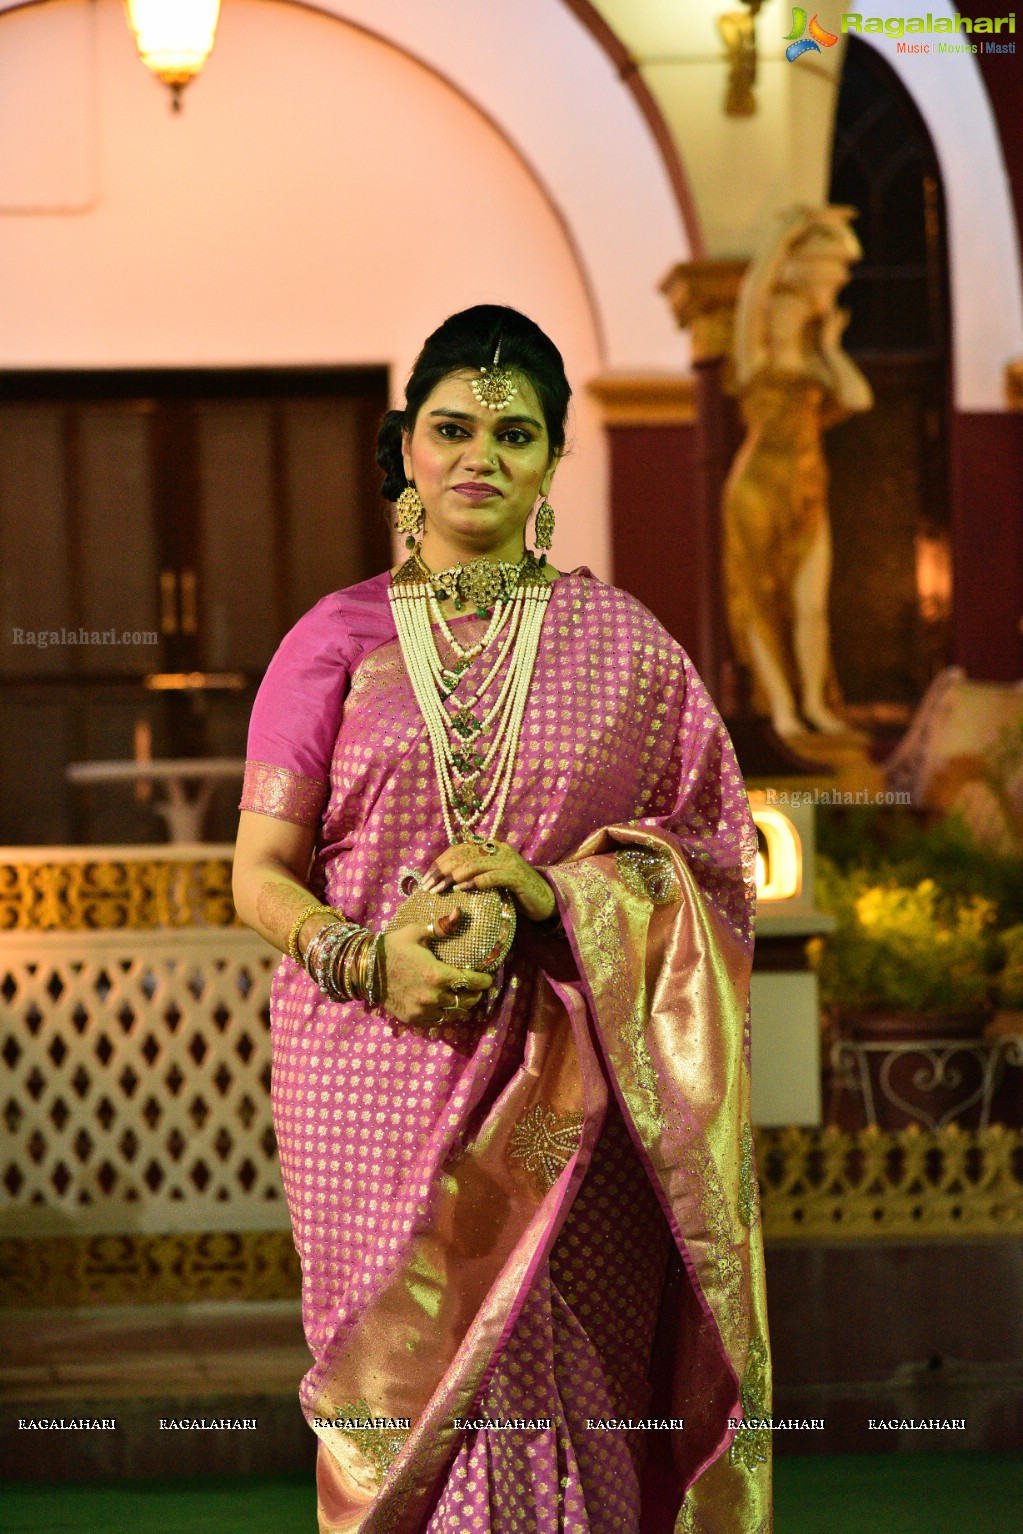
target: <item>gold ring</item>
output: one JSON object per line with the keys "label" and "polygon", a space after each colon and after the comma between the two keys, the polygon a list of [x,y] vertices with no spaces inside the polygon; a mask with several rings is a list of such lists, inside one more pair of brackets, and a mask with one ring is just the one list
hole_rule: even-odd
{"label": "gold ring", "polygon": [[499,850],[498,846],[494,843],[489,841],[482,844],[484,851],[489,858],[497,855]]}
{"label": "gold ring", "polygon": [[431,919],[427,926],[427,930],[430,938],[433,942],[437,939],[438,935],[436,930],[435,921]]}

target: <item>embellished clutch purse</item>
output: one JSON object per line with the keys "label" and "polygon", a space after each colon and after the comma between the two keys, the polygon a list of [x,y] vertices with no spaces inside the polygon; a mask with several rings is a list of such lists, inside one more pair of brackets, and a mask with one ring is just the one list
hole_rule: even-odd
{"label": "embellished clutch purse", "polygon": [[504,889],[457,891],[435,894],[419,888],[419,874],[403,869],[398,881],[403,892],[412,888],[389,922],[387,931],[418,923],[429,924],[457,909],[463,913],[453,933],[430,940],[429,947],[437,957],[456,968],[493,974],[503,962],[511,947],[516,928],[516,909],[511,895]]}

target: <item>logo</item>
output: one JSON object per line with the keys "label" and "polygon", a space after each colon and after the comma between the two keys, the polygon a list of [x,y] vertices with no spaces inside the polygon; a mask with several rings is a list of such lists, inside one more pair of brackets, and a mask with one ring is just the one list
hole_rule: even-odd
{"label": "logo", "polygon": [[838,37],[820,26],[816,13],[807,25],[807,11],[801,7],[792,7],[792,29],[785,39],[790,44],[786,49],[786,57],[790,63],[809,51],[821,52],[821,47],[833,47],[838,41]]}

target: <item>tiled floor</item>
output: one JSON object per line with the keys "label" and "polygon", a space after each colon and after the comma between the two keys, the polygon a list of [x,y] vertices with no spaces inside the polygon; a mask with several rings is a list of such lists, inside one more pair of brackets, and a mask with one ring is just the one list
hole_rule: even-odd
{"label": "tiled floor", "polygon": [[[308,1471],[316,1445],[298,1407],[298,1385],[309,1364],[296,1302],[266,1304],[212,1304],[23,1312],[5,1317],[0,1364],[0,1479],[77,1481],[151,1479],[183,1472],[192,1475]],[[91,1431],[30,1429],[20,1425],[35,1418],[78,1419],[116,1420],[115,1430]],[[166,1428],[165,1423],[209,1419],[256,1422],[242,1431]]]}
{"label": "tiled floor", "polygon": [[294,1393],[311,1359],[303,1341],[298,1302],[284,1301],[267,1303],[199,1304],[192,1306],[146,1306],[10,1313],[5,1319],[0,1360],[0,1401],[62,1402],[74,1398],[128,1398],[141,1395],[265,1393]]}

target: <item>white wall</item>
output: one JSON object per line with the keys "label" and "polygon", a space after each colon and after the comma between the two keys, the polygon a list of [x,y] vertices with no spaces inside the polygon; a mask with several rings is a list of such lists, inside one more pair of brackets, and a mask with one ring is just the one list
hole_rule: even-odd
{"label": "white wall", "polygon": [[[226,0],[215,54],[174,117],[166,93],[139,63],[118,0],[54,0],[0,17],[0,366],[17,368],[388,363],[400,385],[422,338],[446,313],[475,301],[508,301],[531,313],[558,340],[577,390],[573,450],[555,482],[559,527],[553,554],[565,568],[582,562],[610,575],[605,451],[602,432],[582,386],[606,367],[594,294],[560,209],[507,138],[452,86],[393,46],[309,9],[257,0]],[[46,135],[30,131],[43,120],[61,125]]]}
{"label": "white wall", "polygon": [[359,24],[388,39],[450,81],[497,124],[548,191],[568,229],[591,288],[599,318],[605,368],[616,371],[677,370],[689,360],[688,339],[679,333],[658,286],[669,269],[693,253],[661,155],[620,69],[563,0],[297,0]]}

